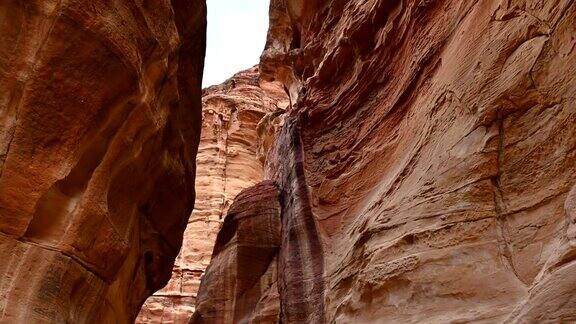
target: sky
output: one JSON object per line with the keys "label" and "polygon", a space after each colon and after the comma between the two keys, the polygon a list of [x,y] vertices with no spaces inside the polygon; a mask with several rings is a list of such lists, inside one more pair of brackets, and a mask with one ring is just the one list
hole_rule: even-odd
{"label": "sky", "polygon": [[264,48],[268,26],[268,14],[269,0],[207,0],[208,18],[207,45],[203,83],[203,87],[221,83],[236,73],[253,66],[259,62],[259,58]]}

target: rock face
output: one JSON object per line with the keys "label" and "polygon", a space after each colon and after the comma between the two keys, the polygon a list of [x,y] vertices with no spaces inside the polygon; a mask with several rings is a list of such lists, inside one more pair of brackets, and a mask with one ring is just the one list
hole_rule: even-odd
{"label": "rock face", "polygon": [[207,88],[203,92],[203,113],[202,132],[197,160],[197,174],[196,181],[197,201],[184,236],[184,242],[174,268],[172,278],[167,286],[148,299],[137,319],[137,323],[186,323],[194,311],[200,278],[210,261],[217,235],[232,200],[243,189],[250,187],[263,180],[263,165],[266,150],[270,148],[275,130],[280,127],[281,120],[275,117],[282,114],[289,105],[288,98],[280,84],[268,82],[259,82],[259,71],[257,66],[239,73],[220,85]]}
{"label": "rock face", "polygon": [[145,299],[168,281],[194,201],[195,158],[199,139],[201,115],[200,89],[205,43],[205,2],[200,0],[127,1],[68,0],[16,1],[0,1],[0,260],[0,323],[128,323],[134,319]]}
{"label": "rock face", "polygon": [[277,257],[281,240],[280,232],[281,228],[279,194],[277,187],[272,181],[265,181],[241,192],[235,199],[225,219],[216,241],[211,262],[202,281],[197,302],[197,309],[190,323],[251,323],[255,322],[274,323],[279,321],[279,307],[277,282]]}
{"label": "rock face", "polygon": [[[266,176],[278,185],[281,205],[281,238],[277,261],[277,291],[261,292],[261,299],[277,297],[281,323],[393,323],[500,322],[523,323],[576,321],[576,247],[575,238],[576,134],[576,8],[574,1],[490,0],[373,1],[328,1],[272,0],[269,38],[260,65],[263,78],[282,81],[290,94],[292,106],[284,115],[283,129],[269,137],[273,143],[266,164]],[[217,268],[222,278],[241,272],[222,258],[217,257],[210,269]],[[199,300],[210,300],[213,288],[204,285],[223,285],[219,280],[205,280]],[[238,318],[228,302],[218,308],[220,319]],[[227,291],[225,295],[237,306],[255,300]],[[251,277],[252,282],[266,282],[268,273],[259,280]],[[259,261],[265,254],[250,256]]]}

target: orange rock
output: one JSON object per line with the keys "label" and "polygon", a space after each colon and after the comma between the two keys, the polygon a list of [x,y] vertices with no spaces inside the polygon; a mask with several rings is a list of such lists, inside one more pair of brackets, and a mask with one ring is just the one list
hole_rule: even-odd
{"label": "orange rock", "polygon": [[[295,108],[291,114],[300,114],[305,176],[323,249],[325,314],[327,322],[361,323],[394,322],[504,321],[518,308],[531,307],[513,319],[520,322],[574,320],[576,309],[568,297],[574,286],[565,271],[558,270],[553,283],[541,275],[565,241],[565,202],[567,193],[576,181],[576,112],[574,99],[576,63],[576,7],[568,1],[377,1],[274,1],[272,5],[271,32],[261,65],[268,79],[273,78],[288,82]],[[558,285],[557,293],[534,299],[535,290],[545,290]],[[530,300],[548,300],[544,307]]]}
{"label": "orange rock", "polygon": [[209,87],[203,91],[203,115],[202,132],[197,161],[196,193],[196,204],[184,236],[183,247],[177,259],[170,283],[147,301],[137,319],[137,323],[159,323],[170,321],[177,323],[186,323],[194,311],[195,300],[202,274],[210,262],[216,238],[228,209],[234,198],[240,191],[261,181],[263,177],[263,163],[268,150],[273,142],[273,137],[280,121],[277,117],[288,107],[288,99],[281,85],[271,82],[259,82],[259,71],[257,66],[239,73],[220,85]]}
{"label": "orange rock", "polygon": [[84,322],[125,323],[133,320],[145,299],[168,281],[171,268],[180,246],[183,231],[194,202],[194,164],[200,130],[200,89],[205,39],[205,1],[9,1],[0,3],[0,259],[0,322],[13,323]]}
{"label": "orange rock", "polygon": [[436,0],[432,1],[326,1],[272,0],[269,37],[260,65],[264,79],[281,81],[289,92],[292,105],[283,117],[284,127],[274,138],[267,160],[266,177],[278,182],[281,200],[282,240],[278,257],[278,287],[282,323],[328,323],[569,322],[576,320],[573,232],[573,188],[576,182],[576,31],[576,7],[572,1],[491,0],[483,1]]}
{"label": "orange rock", "polygon": [[201,284],[197,302],[197,309],[189,323],[240,323],[244,322],[277,323],[279,319],[280,305],[278,298],[278,288],[276,284],[277,272],[277,260],[281,237],[280,205],[278,188],[272,181],[265,181],[241,192],[236,198],[230,208],[217,238],[210,265],[207,269]]}

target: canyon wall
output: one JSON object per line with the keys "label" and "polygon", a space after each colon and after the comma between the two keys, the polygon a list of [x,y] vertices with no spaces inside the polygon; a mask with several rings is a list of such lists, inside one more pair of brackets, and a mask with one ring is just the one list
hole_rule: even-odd
{"label": "canyon wall", "polygon": [[[271,0],[270,31],[260,66],[263,79],[281,81],[290,95],[291,107],[281,116],[284,127],[273,135],[264,175],[278,186],[281,230],[275,261],[275,281],[266,270],[228,283],[213,279],[245,272],[246,259],[268,260],[268,250],[250,255],[217,252],[200,288],[199,309],[191,323],[223,323],[254,310],[256,300],[268,300],[282,323],[391,323],[500,322],[523,323],[576,321],[576,225],[576,5],[571,0],[427,0],[417,1]],[[258,297],[236,293],[234,289],[265,282],[274,289],[257,289]],[[233,237],[248,235],[255,228],[237,225]],[[221,287],[223,302],[212,299],[214,288]],[[239,249],[224,243],[222,249]]]}
{"label": "canyon wall", "polygon": [[194,201],[195,158],[200,134],[201,110],[201,84],[205,46],[206,8],[203,0],[186,1],[182,0],[143,1],[53,0],[23,1],[0,1],[0,260],[0,323],[128,323],[133,321],[145,299],[168,281]]}
{"label": "canyon wall", "polygon": [[276,284],[278,252],[281,240],[280,205],[279,190],[273,181],[264,181],[241,192],[234,200],[224,220],[223,226],[218,234],[211,262],[202,281],[198,295],[197,309],[190,323],[278,323],[279,316],[278,288]]}
{"label": "canyon wall", "polygon": [[259,71],[257,66],[237,74],[220,85],[210,87],[203,90],[202,99],[203,108],[202,117],[202,130],[197,159],[196,191],[197,191],[195,207],[185,232],[183,245],[174,267],[172,278],[167,286],[148,299],[137,319],[136,323],[186,323],[194,311],[200,278],[211,259],[217,235],[222,225],[224,217],[234,198],[241,190],[252,186],[261,181],[263,177],[263,164],[267,150],[273,141],[274,130],[281,126],[281,121],[274,117],[280,115],[289,107],[288,98],[280,84],[268,82],[259,82]]}

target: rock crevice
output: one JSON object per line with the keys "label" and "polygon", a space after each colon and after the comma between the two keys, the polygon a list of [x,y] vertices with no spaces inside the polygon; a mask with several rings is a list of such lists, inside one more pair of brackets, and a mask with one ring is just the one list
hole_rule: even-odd
{"label": "rock crevice", "polygon": [[196,204],[185,233],[183,246],[176,260],[172,278],[166,287],[147,300],[137,319],[136,323],[157,323],[171,321],[178,323],[187,322],[194,312],[200,279],[211,259],[217,235],[234,198],[240,191],[258,183],[263,180],[263,162],[266,158],[276,129],[281,122],[277,119],[278,112],[287,108],[288,100],[280,84],[259,81],[259,67],[254,67],[237,74],[222,84],[204,89],[202,98],[203,104],[202,133],[197,161]]}

